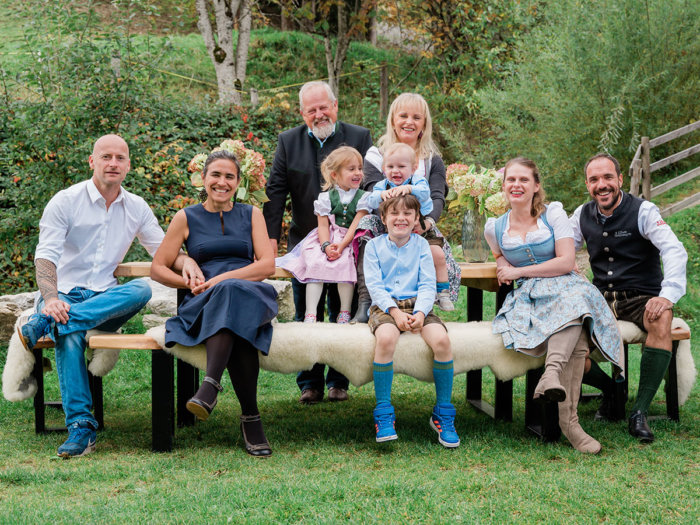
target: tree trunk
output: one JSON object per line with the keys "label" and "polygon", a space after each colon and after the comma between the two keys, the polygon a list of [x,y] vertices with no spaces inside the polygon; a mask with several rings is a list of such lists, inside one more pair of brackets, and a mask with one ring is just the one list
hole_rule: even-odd
{"label": "tree trunk", "polygon": [[236,52],[235,74],[237,79],[242,87],[245,81],[249,47],[252,25],[251,0],[242,0],[239,7],[238,16],[238,36]]}
{"label": "tree trunk", "polygon": [[339,97],[339,76],[342,72],[342,69],[349,45],[350,37],[348,31],[345,7],[343,3],[339,3],[337,7],[338,21],[337,39],[336,48],[334,53],[330,34],[326,33],[324,36],[324,44],[326,61],[329,80],[329,84],[336,96]]}
{"label": "tree trunk", "polygon": [[[195,0],[195,4],[198,14],[198,21],[197,25],[202,35],[216,74],[219,98],[219,104],[240,104],[241,97],[235,86],[242,88],[245,80],[251,27],[250,0]],[[234,21],[238,21],[239,29],[237,47],[234,55],[233,42]],[[212,27],[208,5],[212,8],[216,27]]]}

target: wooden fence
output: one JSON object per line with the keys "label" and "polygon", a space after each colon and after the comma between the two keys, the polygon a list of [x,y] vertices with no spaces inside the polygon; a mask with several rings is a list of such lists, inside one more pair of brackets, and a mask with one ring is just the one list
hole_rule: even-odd
{"label": "wooden fence", "polygon": [[[639,188],[641,182],[641,196],[648,200],[700,175],[700,166],[690,170],[668,181],[653,187],[651,185],[651,176],[653,172],[700,152],[700,143],[658,161],[651,163],[650,156],[651,149],[694,131],[700,129],[700,120],[693,123],[652,139],[648,137],[643,137],[630,165],[629,173],[630,179],[630,194],[640,196]],[[661,210],[662,217],[666,217],[672,214],[700,203],[700,191]]]}

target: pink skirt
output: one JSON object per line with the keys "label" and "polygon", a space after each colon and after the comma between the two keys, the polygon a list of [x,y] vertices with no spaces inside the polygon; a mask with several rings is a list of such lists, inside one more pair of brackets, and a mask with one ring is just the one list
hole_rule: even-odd
{"label": "pink skirt", "polygon": [[[356,283],[357,279],[356,267],[352,245],[345,248],[338,259],[330,262],[320,248],[317,228],[309,233],[301,242],[294,247],[292,251],[281,257],[276,258],[276,266],[291,272],[297,280],[303,283],[314,282],[345,283]],[[336,226],[332,215],[330,221],[330,243],[340,244],[347,232],[347,228]]]}

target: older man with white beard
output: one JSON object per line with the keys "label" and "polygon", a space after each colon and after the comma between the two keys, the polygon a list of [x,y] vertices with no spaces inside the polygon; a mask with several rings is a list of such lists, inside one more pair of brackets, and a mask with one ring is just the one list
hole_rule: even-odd
{"label": "older man with white beard", "polygon": [[[290,226],[287,249],[290,250],[318,225],[313,204],[320,192],[323,180],[320,170],[321,163],[332,151],[341,146],[350,146],[358,150],[363,157],[372,144],[371,136],[368,129],[337,120],[338,102],[329,84],[314,80],[303,85],[299,92],[300,112],[305,124],[280,133],[276,151],[266,189],[269,201],[264,204],[263,211],[274,252],[277,253],[278,244],[287,196],[291,194],[292,222]],[[300,402],[310,404],[322,401],[324,391],[324,365],[318,363],[312,370],[299,373],[297,382],[302,392]],[[342,401],[347,399],[348,380],[330,367],[325,382],[328,387],[330,401]],[[303,321],[305,309],[305,286],[294,279],[292,280],[297,321]],[[333,322],[337,314],[339,302],[336,290],[331,286],[329,305],[329,316]],[[318,320],[323,320],[324,297],[319,302]]]}

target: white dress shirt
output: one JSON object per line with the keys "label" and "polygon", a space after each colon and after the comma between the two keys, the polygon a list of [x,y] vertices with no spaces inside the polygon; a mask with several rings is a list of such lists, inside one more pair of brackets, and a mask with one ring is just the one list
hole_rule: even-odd
{"label": "white dress shirt", "polygon": [[113,274],[117,266],[123,259],[135,236],[152,257],[163,240],[164,233],[150,208],[144,199],[121,188],[118,198],[106,210],[106,202],[90,178],[59,192],[51,199],[44,210],[40,223],[40,235],[35,257],[51,261],[57,267],[58,291],[66,293],[76,286],[96,291],[104,291],[118,283]]}
{"label": "white dress shirt", "polygon": [[[638,228],[642,237],[648,240],[659,250],[663,266],[664,278],[661,283],[661,291],[658,296],[667,299],[675,304],[686,292],[686,274],[687,252],[671,229],[661,216],[658,207],[650,201],[643,201],[639,209],[638,216]],[[583,205],[580,205],[574,212],[569,221],[574,231],[574,240],[577,251],[583,246],[584,241],[580,226],[580,216]],[[622,198],[626,198],[626,194],[622,192]]]}

